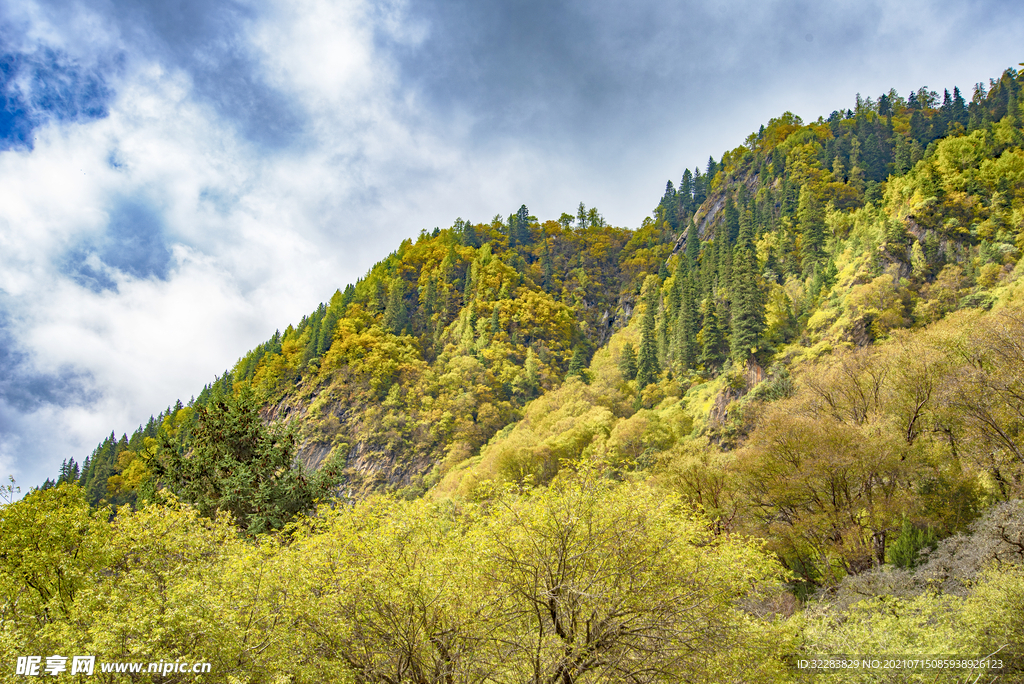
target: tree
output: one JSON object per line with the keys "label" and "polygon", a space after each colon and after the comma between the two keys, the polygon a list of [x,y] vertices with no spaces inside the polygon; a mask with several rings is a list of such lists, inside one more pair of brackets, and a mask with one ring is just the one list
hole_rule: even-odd
{"label": "tree", "polygon": [[697,335],[695,341],[701,350],[696,362],[708,373],[712,372],[718,368],[725,358],[726,346],[726,339],[721,327],[719,315],[713,302],[705,301],[704,323]]}
{"label": "tree", "polygon": [[738,247],[732,276],[731,297],[731,323],[732,331],[730,343],[732,357],[737,361],[744,362],[750,357],[753,348],[757,346],[764,327],[765,315],[764,297],[760,285],[760,278],[757,272],[757,256],[749,246],[741,243]]}
{"label": "tree", "polygon": [[686,234],[686,255],[689,259],[691,268],[697,264],[700,253],[700,240],[696,226],[691,219]]}
{"label": "tree", "polygon": [[641,389],[656,381],[661,370],[658,358],[658,346],[655,325],[655,320],[660,290],[658,277],[651,275],[646,278],[642,290],[642,295],[645,306],[641,326],[641,342],[637,365],[637,378],[638,388]]}
{"label": "tree", "polygon": [[290,429],[269,428],[261,421],[254,395],[246,386],[236,394],[227,396],[206,406],[197,406],[195,413],[196,424],[183,446],[175,445],[165,434],[161,448],[161,457],[156,465],[157,474],[186,501],[194,503],[203,515],[213,517],[219,510],[228,512],[240,528],[252,535],[280,528],[297,513],[311,509],[316,499],[327,494],[337,482],[340,475],[330,462],[311,476],[294,463],[295,435]]}
{"label": "tree", "polygon": [[399,278],[397,278],[390,284],[388,301],[384,313],[384,321],[385,325],[393,334],[398,335],[402,334],[408,324],[408,315],[404,299],[404,282]]}
{"label": "tree", "polygon": [[[735,681],[741,670],[766,678],[772,657],[757,646],[736,605],[740,599],[766,595],[778,572],[774,563],[737,540],[714,539],[706,525],[690,516],[675,498],[642,485],[615,487],[584,474],[562,479],[525,497],[506,497],[498,501],[481,545],[495,596],[504,598],[500,617],[506,621],[505,652],[496,682],[549,682],[553,684],[574,684],[586,682]],[[739,642],[748,648],[746,663],[727,655]]]}
{"label": "tree", "polygon": [[675,276],[680,281],[680,306],[675,325],[675,338],[676,358],[682,370],[692,368],[696,362],[697,354],[696,336],[698,332],[698,318],[699,312],[697,308],[695,288],[689,273],[683,270],[682,265]]}
{"label": "tree", "polygon": [[583,350],[578,346],[574,349],[566,377],[571,377],[575,376],[587,383],[588,377],[586,365],[586,356]]}
{"label": "tree", "polygon": [[801,256],[801,266],[805,276],[812,272],[817,261],[821,255],[824,242],[824,211],[816,194],[809,185],[805,185],[800,188],[798,211],[799,227],[801,238],[800,252]]}
{"label": "tree", "polygon": [[580,202],[578,207],[576,220],[577,222],[577,229],[581,231],[586,230],[589,224],[588,221],[588,215],[587,210],[583,202]]}
{"label": "tree", "polygon": [[695,208],[693,205],[694,195],[694,190],[693,175],[689,168],[685,169],[679,185],[678,191],[680,216],[680,220],[684,220],[692,213]]}
{"label": "tree", "polygon": [[624,379],[628,381],[636,378],[638,366],[636,354],[632,343],[627,341],[623,346],[620,355],[618,365],[620,371]]}
{"label": "tree", "polygon": [[532,243],[532,238],[529,226],[530,222],[529,211],[525,205],[521,205],[515,214],[510,217],[509,222],[509,246],[513,247],[517,245],[528,245]]}
{"label": "tree", "polygon": [[[73,615],[76,596],[93,582],[92,573],[103,564],[108,542],[104,520],[110,509],[92,511],[83,489],[75,484],[64,483],[51,488],[32,491],[19,501],[0,506],[0,614],[22,629],[33,629]],[[0,644],[4,644],[4,637],[0,635]]]}

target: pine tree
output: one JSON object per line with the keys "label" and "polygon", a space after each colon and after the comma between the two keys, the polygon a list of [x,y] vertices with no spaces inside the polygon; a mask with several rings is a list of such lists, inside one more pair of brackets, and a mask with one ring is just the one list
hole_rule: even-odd
{"label": "pine tree", "polygon": [[802,270],[805,276],[810,274],[813,270],[814,266],[821,255],[824,242],[824,211],[816,195],[807,184],[800,189],[798,214],[801,243],[800,253]]}
{"label": "pine tree", "polygon": [[701,173],[699,168],[695,168],[693,175],[693,184],[694,190],[693,205],[695,210],[703,204],[707,196],[707,180]]}
{"label": "pine tree", "polygon": [[382,277],[376,277],[372,285],[369,306],[372,313],[383,313],[387,306],[389,300],[388,295],[388,288]]}
{"label": "pine tree", "polygon": [[746,360],[757,345],[764,327],[764,303],[757,270],[757,258],[749,244],[740,244],[734,260],[733,281],[730,290],[731,298],[731,331],[730,346],[732,359],[742,362]]}
{"label": "pine tree", "polygon": [[728,197],[726,201],[724,214],[725,214],[725,231],[726,242],[730,245],[735,244],[739,234],[740,224],[739,210],[734,202],[732,197]]}
{"label": "pine tree", "polygon": [[293,431],[270,429],[262,423],[255,398],[250,389],[244,388],[241,392],[196,409],[196,423],[187,445],[183,447],[165,437],[161,444],[161,456],[155,465],[158,475],[186,501],[195,504],[202,515],[213,517],[217,511],[228,511],[241,528],[252,535],[280,528],[295,514],[311,508],[316,498],[325,494],[338,480],[340,474],[333,467],[321,468],[313,475],[308,475],[295,465],[295,436]]}
{"label": "pine tree", "polygon": [[407,311],[404,299],[404,283],[400,278],[394,280],[391,285],[388,300],[384,314],[384,324],[393,334],[398,335],[403,333],[408,323],[408,318]]}
{"label": "pine tree", "polygon": [[490,323],[490,332],[492,336],[497,333],[500,328],[500,316],[499,307],[496,302],[492,309],[492,315]]}
{"label": "pine tree", "polygon": [[586,358],[585,354],[581,348],[577,345],[574,349],[570,362],[566,377],[580,377],[585,383],[588,380],[586,368]]}
{"label": "pine tree", "polygon": [[645,306],[641,326],[641,342],[637,365],[637,382],[640,389],[656,381],[660,372],[656,327],[656,314],[660,289],[660,283],[657,276],[651,275],[645,279],[642,289],[642,298]]}
{"label": "pine tree", "polygon": [[478,234],[474,226],[468,222],[464,222],[461,237],[461,245],[477,248],[481,246],[481,242]]}
{"label": "pine tree", "polygon": [[525,205],[521,205],[515,215],[516,244],[528,245],[532,243],[532,237],[530,229],[530,222],[529,211]]}
{"label": "pine tree", "polygon": [[693,200],[693,175],[689,169],[685,169],[678,189],[679,203],[682,213],[681,218],[686,218],[694,211]]}
{"label": "pine tree", "polygon": [[700,349],[697,361],[706,373],[712,373],[719,367],[725,358],[726,342],[725,337],[719,322],[719,314],[714,303],[707,299],[705,303],[704,323],[696,338],[696,342]]}
{"label": "pine tree", "polygon": [[684,270],[685,266],[679,269],[676,276],[680,283],[680,300],[679,311],[675,321],[675,336],[674,345],[676,350],[675,359],[681,371],[693,367],[697,358],[695,340],[698,329],[697,324],[697,309],[694,288],[689,272]]}
{"label": "pine tree", "polygon": [[705,180],[707,191],[711,191],[711,185],[719,168],[713,157],[709,156],[706,168]]}
{"label": "pine tree", "polygon": [[691,220],[687,230],[686,241],[686,255],[692,265],[696,265],[698,261],[700,253],[700,241],[696,226],[692,220]]}
{"label": "pine tree", "polygon": [[638,369],[637,358],[633,345],[629,342],[625,342],[623,346],[619,357],[618,366],[623,378],[628,381],[636,378]]}
{"label": "pine tree", "polygon": [[577,222],[577,230],[583,231],[587,229],[588,225],[588,217],[587,210],[583,202],[580,202],[578,207],[576,220]]}

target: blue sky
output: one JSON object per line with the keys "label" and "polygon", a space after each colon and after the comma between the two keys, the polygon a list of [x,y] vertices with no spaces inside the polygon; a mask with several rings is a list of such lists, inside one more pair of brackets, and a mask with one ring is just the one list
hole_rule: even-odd
{"label": "blue sky", "polygon": [[526,204],[534,215],[553,218],[585,201],[617,225],[636,227],[658,202],[666,181],[738,144],[768,119],[790,109],[808,121],[890,89],[971,87],[1024,60],[1024,12],[1013,2],[657,2],[457,0],[180,0],[9,0],[0,9],[0,476],[14,475],[22,486],[37,485],[70,456],[80,461],[110,432],[126,433],[179,398],[185,401],[252,347],[307,313],[420,230],[449,225],[458,217],[482,222]]}

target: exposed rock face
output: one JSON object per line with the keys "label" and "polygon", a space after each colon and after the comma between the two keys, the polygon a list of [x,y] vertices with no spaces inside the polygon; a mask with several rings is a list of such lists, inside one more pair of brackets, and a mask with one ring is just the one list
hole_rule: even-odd
{"label": "exposed rock face", "polygon": [[743,371],[743,385],[739,387],[729,385],[715,397],[709,415],[709,424],[714,427],[721,427],[727,421],[729,413],[728,408],[731,403],[741,398],[766,379],[766,374],[764,370],[754,359],[749,358]]}

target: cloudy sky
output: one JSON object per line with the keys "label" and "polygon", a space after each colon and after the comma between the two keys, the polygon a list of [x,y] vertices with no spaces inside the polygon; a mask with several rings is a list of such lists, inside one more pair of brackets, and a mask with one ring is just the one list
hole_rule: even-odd
{"label": "cloudy sky", "polygon": [[637,227],[656,205],[666,181],[736,145],[770,118],[790,109],[807,120],[853,105],[855,95],[959,85],[964,92],[1024,59],[1024,13],[1016,2],[989,0],[787,2],[752,0],[697,2],[566,0],[7,0],[0,4],[0,367],[0,478],[12,473],[23,487],[38,485],[69,456],[81,461],[111,429],[120,436],[179,398],[186,401],[251,348],[310,311],[420,230],[509,213],[524,203],[540,218],[553,218],[584,201],[617,225]]}

